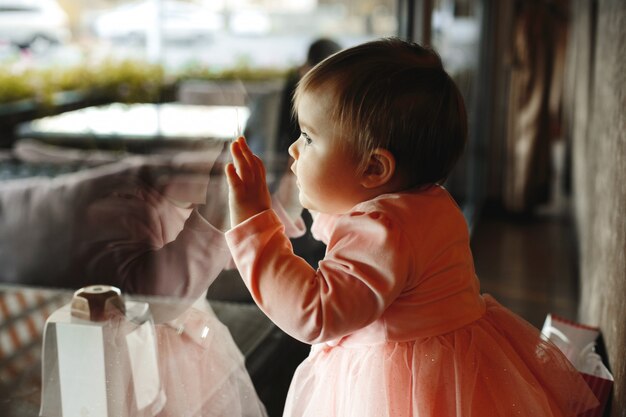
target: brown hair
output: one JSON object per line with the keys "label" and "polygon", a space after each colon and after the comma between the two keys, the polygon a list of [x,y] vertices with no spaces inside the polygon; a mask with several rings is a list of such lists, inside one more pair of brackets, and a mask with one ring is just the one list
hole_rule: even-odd
{"label": "brown hair", "polygon": [[304,76],[298,85],[294,98],[295,109],[303,93],[328,93],[332,95],[331,121],[337,125],[337,137],[362,163],[362,169],[373,149],[382,148],[389,150],[395,157],[398,171],[415,187],[438,183],[446,179],[464,149],[467,136],[467,117],[462,97],[456,85],[445,71],[439,56],[434,50],[395,38],[387,38],[362,44],[334,54],[317,65]]}

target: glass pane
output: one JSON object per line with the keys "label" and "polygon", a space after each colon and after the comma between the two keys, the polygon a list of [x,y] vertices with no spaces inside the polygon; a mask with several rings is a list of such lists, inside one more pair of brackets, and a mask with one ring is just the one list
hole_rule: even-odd
{"label": "glass pane", "polygon": [[[21,114],[26,122],[33,117],[22,113],[29,111],[35,115],[50,115],[77,108],[114,102],[135,103],[177,101],[187,104],[247,106],[251,110],[265,108],[262,115],[252,110],[251,124],[257,124],[260,116],[264,126],[262,145],[254,150],[261,151],[273,148],[279,93],[289,72],[306,62],[309,46],[318,38],[330,38],[343,48],[374,38],[397,34],[396,0],[355,0],[348,2],[336,0],[128,0],[1,0],[0,5],[0,103],[12,103],[0,109],[0,113]],[[8,122],[4,147],[25,135],[16,126],[21,121],[21,116]],[[238,118],[229,129],[239,135],[246,126],[243,118]],[[39,140],[53,140],[40,135]],[[16,100],[23,106],[16,109]]]}
{"label": "glass pane", "polygon": [[346,46],[374,37],[396,34],[396,9],[394,0],[354,0],[349,2],[334,0],[141,0],[137,1],[119,0],[80,1],[76,0],[1,0],[0,5],[0,58],[4,63],[28,59],[28,64],[45,65],[55,64],[66,65],[107,57],[157,60],[171,70],[180,70],[192,65],[205,65],[215,69],[229,68],[237,65],[284,68],[301,63],[311,40],[319,36],[331,37]]}
{"label": "glass pane", "polygon": [[[294,77],[327,52],[397,32],[396,0],[0,0],[0,401],[3,417],[50,415],[130,416],[183,415],[253,416],[279,415],[294,368],[311,349],[287,336],[257,308],[232,264],[220,230],[228,227],[227,196],[223,173],[229,141],[243,132],[268,165],[268,182],[276,204],[284,206],[283,220],[295,231],[301,207],[294,197],[295,186],[286,165],[281,129],[283,94]],[[320,37],[333,40],[320,51],[310,55],[309,46]],[[74,291],[92,286],[89,302]],[[119,297],[107,289],[107,285],[121,289]]]}

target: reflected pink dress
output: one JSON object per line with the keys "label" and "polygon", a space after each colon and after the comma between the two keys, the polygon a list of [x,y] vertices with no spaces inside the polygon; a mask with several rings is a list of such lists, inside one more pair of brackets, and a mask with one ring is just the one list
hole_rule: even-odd
{"label": "reflected pink dress", "polygon": [[226,238],[235,261],[256,302],[275,323],[292,336],[313,345],[309,356],[297,369],[290,388],[284,415],[303,417],[399,417],[572,416],[596,404],[595,398],[583,380],[555,346],[541,339],[539,331],[488,296],[481,296],[470,250],[468,230],[462,214],[448,193],[442,187],[432,187],[426,190],[383,195],[354,207],[349,213],[340,216],[318,215],[313,226],[313,234],[327,244],[327,253],[316,272],[294,254],[278,218],[272,210],[260,213],[226,233]]}

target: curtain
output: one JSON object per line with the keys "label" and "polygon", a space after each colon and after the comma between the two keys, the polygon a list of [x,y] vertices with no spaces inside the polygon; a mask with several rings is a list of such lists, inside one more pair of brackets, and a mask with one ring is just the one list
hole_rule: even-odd
{"label": "curtain", "polygon": [[503,204],[509,211],[521,213],[529,212],[537,205],[545,202],[549,199],[552,170],[551,161],[551,149],[553,142],[561,140],[561,100],[563,89],[563,70],[567,33],[567,17],[569,0],[522,0],[516,2],[512,42],[512,47],[514,60],[509,85],[507,132],[505,150]]}

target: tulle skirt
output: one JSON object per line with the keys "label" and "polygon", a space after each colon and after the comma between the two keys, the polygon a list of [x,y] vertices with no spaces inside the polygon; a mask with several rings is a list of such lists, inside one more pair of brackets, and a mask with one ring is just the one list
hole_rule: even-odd
{"label": "tulle skirt", "polygon": [[482,318],[460,329],[449,333],[408,342],[391,342],[362,346],[330,346],[323,344],[313,346],[310,356],[297,369],[289,391],[284,417],[506,417],[517,416],[558,417],[573,416],[597,404],[596,399],[576,370],[553,344],[542,339],[538,330],[487,295],[485,299],[487,310]]}
{"label": "tulle skirt", "polygon": [[225,325],[219,321],[210,308],[206,311],[191,308],[174,322],[156,325],[156,334],[159,366],[165,401],[158,417],[263,417],[267,415],[264,407],[257,395],[245,366],[244,358],[237,347]]}

